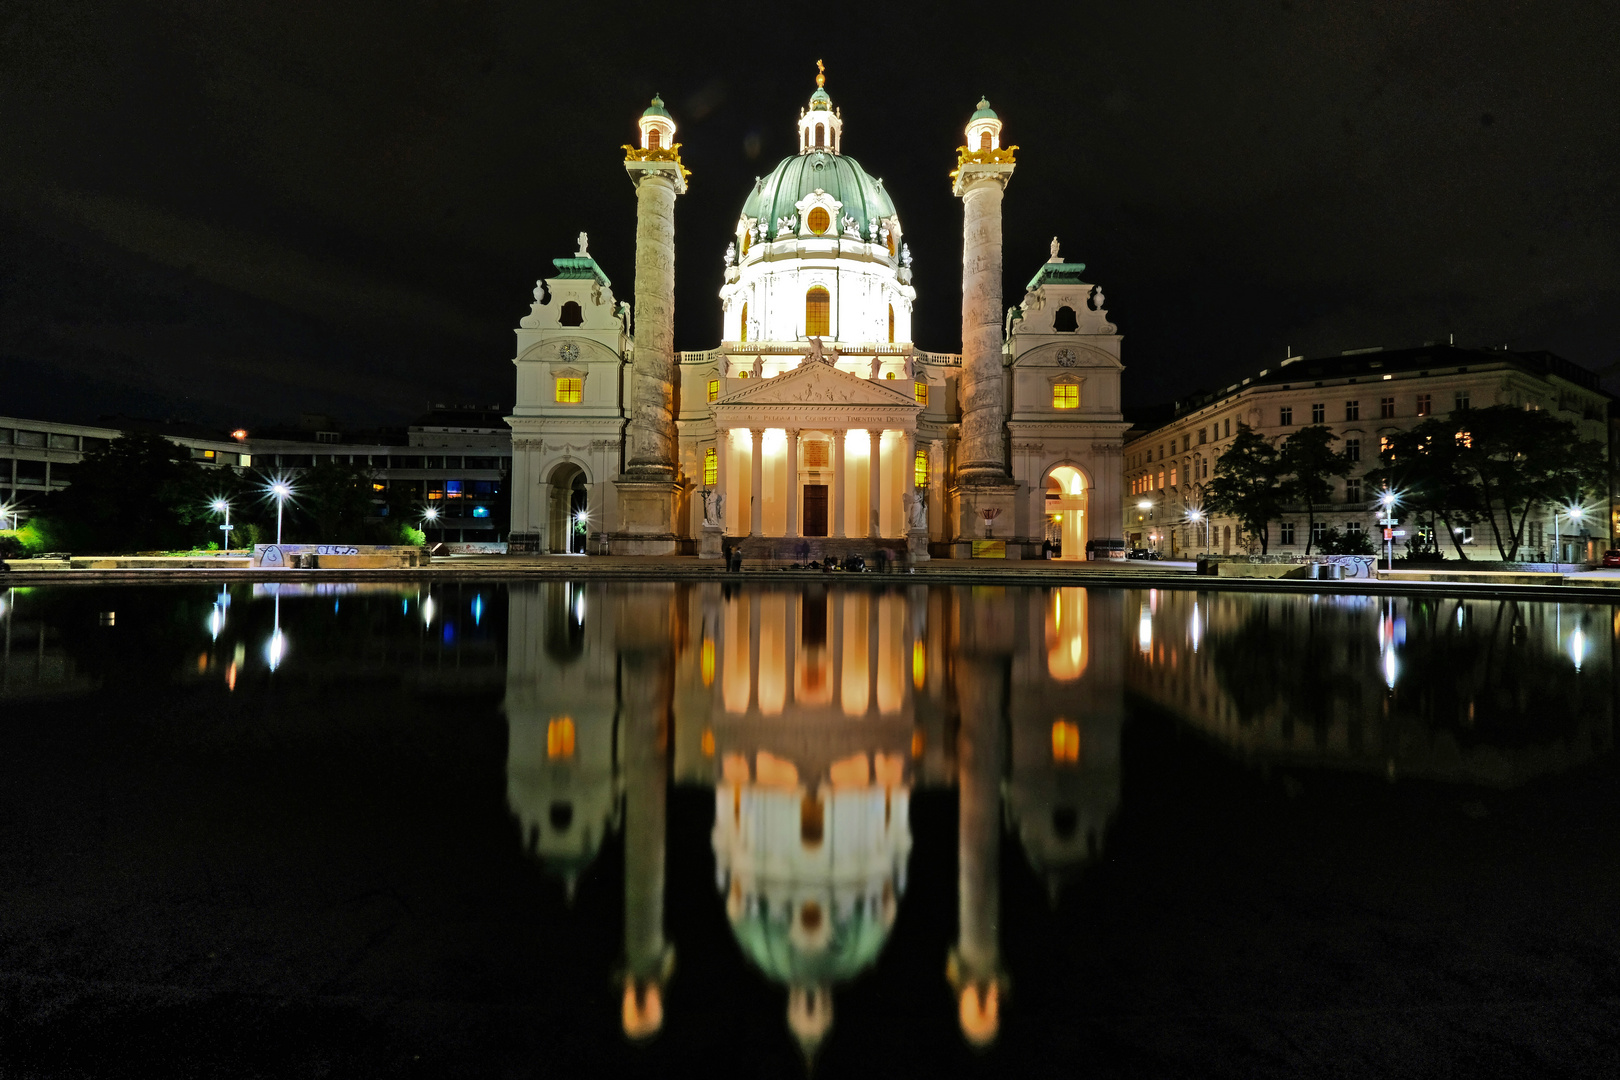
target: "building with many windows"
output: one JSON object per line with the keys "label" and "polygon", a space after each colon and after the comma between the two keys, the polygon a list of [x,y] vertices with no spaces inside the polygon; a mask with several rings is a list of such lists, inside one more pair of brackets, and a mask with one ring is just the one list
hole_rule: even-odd
{"label": "building with many windows", "polygon": [[98,427],[0,416],[0,502],[25,518],[45,494],[69,484],[63,468],[128,431],[147,431],[168,438],[204,465],[292,474],[320,463],[339,463],[363,469],[371,476],[379,511],[389,502],[412,507],[412,524],[424,527],[432,543],[497,543],[504,539],[510,518],[510,435],[499,406],[437,406],[403,431],[347,433],[329,419],[308,416],[295,428],[268,431],[260,435],[212,433],[202,428],[132,421]]}
{"label": "building with many windows", "polygon": [[[1174,558],[1205,550],[1225,554],[1259,550],[1258,541],[1244,537],[1236,520],[1204,513],[1204,492],[1218,460],[1244,424],[1276,442],[1309,425],[1326,425],[1338,439],[1333,446],[1356,462],[1348,477],[1334,479],[1330,501],[1315,508],[1317,536],[1326,531],[1377,532],[1378,493],[1370,489],[1365,474],[1379,467],[1384,440],[1429,418],[1458,410],[1506,404],[1531,409],[1546,409],[1576,424],[1581,437],[1607,446],[1611,396],[1599,388],[1597,375],[1550,353],[1473,349],[1431,344],[1399,350],[1367,349],[1324,358],[1293,357],[1219,391],[1176,401],[1173,420],[1130,436],[1125,447],[1124,532],[1129,543]],[[1559,535],[1563,558],[1594,558],[1613,530],[1607,505],[1595,508],[1572,529],[1561,521]],[[1307,514],[1299,508],[1283,514],[1271,527],[1268,552],[1303,553],[1307,542]],[[1551,555],[1555,532],[1549,506],[1526,526],[1525,547]],[[1480,548],[1480,558],[1496,558],[1487,537],[1460,537]]]}
{"label": "building with many windows", "polygon": [[534,290],[534,304],[517,331],[512,550],[576,551],[582,527],[591,553],[720,555],[723,546],[741,544],[749,554],[818,557],[883,548],[966,555],[976,540],[1004,541],[1007,557],[1036,556],[1055,539],[1064,558],[1083,558],[1088,539],[1117,539],[1122,422],[1119,413],[1120,339],[1082,265],[1061,259],[1056,241],[1016,307],[1002,306],[1001,202],[1015,166],[1014,147],[1001,145],[1002,120],[982,100],[966,126],[951,184],[964,206],[962,354],[926,353],[912,342],[912,262],[901,217],[887,188],[844,151],[842,117],[819,83],[797,122],[797,148],[746,194],[724,252],[722,341],[712,350],[676,353],[673,348],[674,203],[688,185],[671,116],[657,98],[640,119],[640,143],[624,148],[638,202],[634,306],[615,299],[608,275],[589,254],[586,241]]}

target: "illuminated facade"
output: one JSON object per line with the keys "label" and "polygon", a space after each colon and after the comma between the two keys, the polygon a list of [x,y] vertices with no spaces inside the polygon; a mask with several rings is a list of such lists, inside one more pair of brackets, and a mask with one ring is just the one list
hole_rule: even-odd
{"label": "illuminated facade", "polygon": [[1001,304],[1001,199],[1015,166],[1014,147],[1001,146],[1001,119],[983,101],[968,123],[952,183],[964,206],[962,354],[925,353],[911,340],[915,291],[903,222],[885,185],[844,152],[843,119],[819,84],[797,124],[797,149],[748,192],[724,254],[722,342],[714,350],[673,352],[674,203],[688,183],[673,120],[657,99],[641,118],[639,145],[626,147],[626,167],[637,187],[638,223],[634,306],[620,302],[585,243],[535,290],[535,304],[518,331],[511,550],[717,555],[734,543],[751,555],[820,557],[886,548],[961,556],[984,537],[1005,541],[1007,557],[1038,557],[1048,541],[1067,559],[1083,559],[1088,541],[1113,538],[1120,513],[1123,423],[1119,415],[1120,337],[1107,318],[1100,289],[1082,280],[1083,265],[1060,258],[1056,241],[1016,307]]}
{"label": "illuminated facade", "polygon": [[[724,590],[718,585],[649,584],[634,591],[558,583],[512,591],[508,680],[508,801],[526,848],[571,891],[613,831],[625,836],[626,876],[622,1027],[632,1039],[653,1035],[661,1024],[674,950],[663,936],[663,778],[714,791],[714,881],[738,948],[745,960],[786,992],[786,1024],[809,1056],[833,1027],[835,991],[874,965],[904,908],[912,833],[910,806],[914,790],[955,786],[959,789],[960,932],[947,964],[964,1037],[978,1045],[996,1038],[1004,983],[999,946],[999,851],[1004,826],[1017,837],[1036,876],[1051,890],[1099,853],[1118,798],[1123,676],[1117,597],[1073,589],[1018,595],[922,587],[903,590]],[[1009,678],[1021,691],[1009,705]]]}

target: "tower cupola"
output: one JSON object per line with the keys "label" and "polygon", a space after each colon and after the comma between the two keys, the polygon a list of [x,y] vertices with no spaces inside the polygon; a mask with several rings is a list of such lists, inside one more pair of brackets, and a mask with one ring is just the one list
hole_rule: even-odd
{"label": "tower cupola", "polygon": [[670,114],[665,108],[661,96],[655,94],[650,104],[638,121],[641,137],[640,150],[668,150],[673,144],[676,126]]}
{"label": "tower cupola", "polygon": [[818,59],[817,86],[799,120],[800,136],[800,155],[818,152],[841,154],[841,114],[835,110],[825,89],[824,64]]}
{"label": "tower cupola", "polygon": [[1001,149],[1000,135],[1002,123],[997,115],[990,107],[986,98],[981,98],[965,129],[966,139],[966,148],[970,151],[989,151]]}

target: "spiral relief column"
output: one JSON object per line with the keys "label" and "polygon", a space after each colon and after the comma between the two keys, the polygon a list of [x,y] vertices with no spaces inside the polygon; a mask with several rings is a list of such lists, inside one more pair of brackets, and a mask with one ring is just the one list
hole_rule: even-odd
{"label": "spiral relief column", "polygon": [[675,236],[674,215],[675,199],[686,191],[687,170],[681,164],[674,122],[657,96],[640,119],[641,147],[626,146],[625,166],[637,190],[637,212],[634,343],[630,399],[627,403],[626,468],[616,482],[618,499],[616,527],[611,529],[609,547],[614,554],[672,554],[676,549],[676,491],[678,483],[677,437],[674,423],[676,362],[673,336]]}
{"label": "spiral relief column", "polygon": [[952,498],[953,540],[966,541],[981,537],[982,510],[998,509],[1010,520],[1015,487],[1007,468],[1004,433],[1002,262],[1002,195],[1014,169],[1014,147],[1000,147],[1001,121],[982,98],[966,129],[967,143],[959,149],[959,167],[953,174],[953,194],[962,199],[964,210],[962,321],[962,363],[959,388],[961,406],[960,437]]}

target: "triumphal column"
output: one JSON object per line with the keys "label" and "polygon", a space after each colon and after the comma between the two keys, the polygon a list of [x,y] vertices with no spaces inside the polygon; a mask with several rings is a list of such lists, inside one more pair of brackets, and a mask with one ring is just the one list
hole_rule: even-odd
{"label": "triumphal column", "polygon": [[676,197],[685,193],[688,171],[680,163],[679,144],[674,142],[675,124],[657,96],[640,119],[641,146],[626,146],[625,167],[637,190],[637,216],[633,354],[624,471],[617,479],[618,527],[608,536],[611,554],[672,555],[676,549],[676,497],[679,484],[674,409],[676,359],[674,348],[674,209]]}
{"label": "triumphal column", "polygon": [[1002,203],[1004,190],[1014,170],[1014,146],[1003,148],[1000,143],[1001,121],[982,98],[965,131],[968,142],[960,148],[958,169],[952,173],[953,193],[963,200],[964,214],[962,317],[961,420],[954,489],[950,492],[951,533],[954,540],[975,540],[985,535],[987,517],[1004,519],[1003,530],[1012,523],[1016,486],[1007,469],[1004,426],[1002,264]]}

